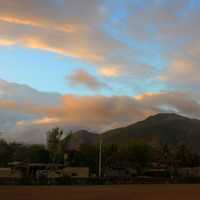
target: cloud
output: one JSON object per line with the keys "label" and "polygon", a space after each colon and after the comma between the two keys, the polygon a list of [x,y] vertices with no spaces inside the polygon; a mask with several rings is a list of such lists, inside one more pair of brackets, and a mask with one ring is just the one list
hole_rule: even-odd
{"label": "cloud", "polygon": [[66,56],[74,58],[90,60],[99,61],[104,59],[99,55],[95,54],[84,49],[72,48],[68,49],[64,47],[54,46],[52,44],[52,46],[46,42],[36,37],[21,37],[23,38],[16,39],[16,40],[11,38],[11,39],[4,38],[0,38],[0,45],[4,46],[21,45],[30,48],[43,50],[62,55],[62,56]]}
{"label": "cloud", "polygon": [[[34,0],[30,1],[24,0],[0,0],[0,46],[9,46],[30,48],[49,52],[63,56],[70,57],[79,62],[83,59],[83,70],[76,71],[66,78],[74,86],[84,86],[96,92],[106,88],[109,83],[113,90],[106,96],[83,96],[40,92],[27,86],[0,81],[0,122],[1,128],[11,132],[15,138],[17,133],[21,136],[27,134],[26,139],[32,138],[36,139],[42,137],[38,134],[44,134],[45,130],[54,125],[60,125],[64,127],[84,127],[99,131],[105,129],[128,124],[143,119],[147,116],[159,112],[177,112],[185,115],[199,118],[199,99],[200,95],[199,88],[200,80],[199,76],[200,50],[199,2],[186,0],[162,1],[150,0],[132,1],[66,0]],[[97,68],[97,77],[86,71],[84,66],[88,64]]]}
{"label": "cloud", "polygon": [[[107,52],[114,47],[120,46],[117,41],[109,40],[112,39],[102,33],[92,28],[97,23],[103,21],[103,15],[98,7],[99,4],[97,0],[92,2],[87,1],[83,3],[82,1],[77,2],[65,1],[60,5],[57,0],[55,3],[52,1],[29,1],[29,2],[18,0],[13,3],[2,0],[0,2],[0,28],[1,26],[0,37],[2,40],[6,38],[13,41],[13,44],[16,44],[31,48],[41,49],[65,56],[76,58],[89,60],[91,62],[102,61]],[[33,12],[26,12],[31,9]],[[94,12],[94,16],[90,15]],[[82,11],[80,17],[80,10]],[[105,44],[108,47],[104,47]]]}
{"label": "cloud", "polygon": [[65,78],[68,80],[69,80],[70,85],[75,86],[84,86],[92,90],[97,90],[107,87],[103,82],[101,82],[95,77],[89,73],[81,69],[74,72],[74,73],[67,77]]}
{"label": "cloud", "polygon": [[0,21],[1,21],[13,24],[29,26],[35,27],[37,28],[52,29],[56,31],[67,32],[65,33],[70,33],[75,31],[75,27],[70,26],[72,25],[67,24],[63,24],[60,26],[52,26],[52,24],[48,24],[43,22],[36,21],[31,19],[25,19],[16,17],[12,15],[13,16],[1,16],[0,14]]}
{"label": "cloud", "polygon": [[[199,49],[199,35],[200,31],[199,24],[199,2],[192,7],[192,1],[159,1],[151,0],[147,3],[144,1],[123,1],[121,4],[117,2],[113,3],[109,3],[105,1],[90,1],[86,0],[64,1],[41,0],[27,1],[23,0],[9,1],[1,0],[0,3],[0,39],[0,44],[7,45],[21,45],[25,47],[46,50],[64,56],[68,56],[77,59],[83,59],[88,61],[98,68],[99,73],[105,76],[119,77],[119,67],[120,69],[120,83],[126,82],[127,78],[133,77],[131,85],[140,85],[141,81],[148,81],[148,85],[157,76],[165,77],[166,81],[160,80],[159,84],[166,84],[166,87],[181,88],[185,88],[189,82],[191,91],[193,86],[198,84],[197,80]],[[191,76],[184,81],[184,77],[180,73],[180,69],[176,69],[177,77],[169,78],[174,70],[173,66],[174,59],[186,59],[193,65]],[[57,31],[62,28],[66,25],[71,27],[73,31]],[[195,81],[192,79],[195,75]],[[125,86],[131,87],[129,84]]]}
{"label": "cloud", "polygon": [[88,50],[80,49],[71,49],[69,50],[65,48],[55,47],[57,46],[51,46],[37,38],[33,38],[35,37],[31,38],[23,38],[22,43],[26,46],[30,48],[45,50],[51,52],[59,54],[64,56],[68,56],[71,57],[84,59],[99,60],[103,59],[102,57],[89,52],[86,51]]}
{"label": "cloud", "polygon": [[161,81],[165,83],[171,87],[172,88],[176,88],[178,91],[187,92],[187,91],[191,93],[191,95],[195,96],[195,92],[199,94],[198,90],[198,86],[200,83],[200,79],[198,74],[200,73],[199,63],[200,59],[194,59],[191,57],[183,56],[180,57],[172,58],[172,60],[168,67],[158,78]]}
{"label": "cloud", "polygon": [[119,67],[113,67],[105,66],[107,67],[102,67],[99,69],[99,73],[104,76],[109,77],[117,77],[121,75],[122,73]]}
{"label": "cloud", "polygon": [[[97,132],[101,132],[109,129],[127,125],[144,119],[148,116],[161,112],[174,112],[191,117],[200,118],[200,105],[198,101],[192,98],[189,93],[173,92],[145,93],[135,97],[123,96],[87,96],[69,95],[69,94],[57,96],[56,94],[51,94],[43,92],[38,92],[29,87],[11,83],[4,82],[4,90],[2,90],[3,96],[0,101],[0,111],[2,114],[0,118],[0,123],[1,129],[5,138],[28,142],[41,142],[45,140],[46,131],[52,127],[59,126],[63,128],[67,131],[72,130],[77,130],[83,128]],[[35,98],[29,99],[26,94],[30,94],[32,93],[37,94]],[[19,94],[17,91],[21,91],[20,98],[16,96]],[[10,91],[16,91],[16,93],[12,92],[12,95],[8,95]]]}
{"label": "cloud", "polygon": [[200,105],[198,101],[194,98],[192,98],[190,93],[182,93],[184,92],[172,91],[174,92],[170,92],[150,93],[146,93],[136,98],[143,106],[143,108],[147,107],[148,108],[154,110],[154,112],[174,112],[191,117],[198,118],[200,118],[199,112],[200,110]]}
{"label": "cloud", "polygon": [[44,118],[33,120],[27,120],[27,121],[25,120],[17,121],[16,125],[18,126],[31,125],[47,125],[52,124],[50,125],[57,124],[61,121],[57,118],[53,118],[45,117]]}
{"label": "cloud", "polygon": [[[0,0],[0,40],[5,41],[0,43],[4,44],[15,45],[15,47],[21,47],[31,48],[51,52],[62,56],[71,57],[75,59],[85,60],[97,67],[97,71],[101,74],[106,77],[110,76],[117,77],[120,75],[130,74],[130,69],[132,74],[142,69],[143,65],[139,66],[134,57],[135,53],[135,49],[131,48],[126,44],[105,30],[105,26],[110,19],[112,14],[109,7],[106,2],[97,0],[92,1],[86,0],[83,2],[79,0],[71,1],[66,0],[61,2],[62,1],[41,0],[31,1],[17,0],[13,2],[10,1]],[[30,9],[33,12],[29,12]],[[135,70],[132,68],[138,68]]]}
{"label": "cloud", "polygon": [[[10,108],[22,113],[38,115],[38,119],[34,120],[23,121],[17,122],[20,126],[29,124],[36,125],[51,125],[56,124],[73,126],[84,127],[95,130],[103,130],[109,128],[113,128],[113,124],[120,126],[126,125],[143,119],[148,116],[160,112],[175,112],[189,116],[195,117],[199,117],[200,106],[198,102],[190,98],[188,94],[174,92],[166,93],[155,93],[149,94],[149,93],[141,95],[140,98],[136,97],[118,96],[109,97],[103,96],[85,96],[67,95],[63,96],[60,104],[56,106],[52,107],[43,105],[39,108],[31,104],[27,105],[19,105],[18,107]],[[0,104],[2,107],[6,104]]]}
{"label": "cloud", "polygon": [[12,40],[8,39],[0,39],[0,46],[11,46],[15,44],[16,42]]}
{"label": "cloud", "polygon": [[4,80],[0,79],[0,100],[4,101],[4,100],[9,102],[10,100],[11,102],[13,101],[17,103],[24,104],[31,102],[35,105],[38,106],[45,105],[54,106],[58,104],[59,104],[61,95],[59,93],[55,93],[41,92],[26,85],[8,82]]}

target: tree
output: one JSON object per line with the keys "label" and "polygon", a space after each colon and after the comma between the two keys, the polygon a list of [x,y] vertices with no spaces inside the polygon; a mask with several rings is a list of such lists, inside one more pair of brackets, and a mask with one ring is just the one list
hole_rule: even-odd
{"label": "tree", "polygon": [[173,147],[171,145],[171,147],[167,144],[165,144],[161,146],[161,150],[159,151],[161,151],[160,158],[161,162],[167,166],[173,165],[171,164],[174,163],[175,152]]}
{"label": "tree", "polygon": [[31,163],[48,163],[49,161],[49,153],[45,147],[46,146],[42,145],[32,144],[34,145],[30,145],[28,148],[29,160],[30,158]]}
{"label": "tree", "polygon": [[152,157],[152,148],[148,145],[141,141],[133,141],[131,142],[130,142],[126,150],[127,151],[125,155],[125,151],[124,153],[124,157],[127,153],[127,157],[129,164],[132,168],[136,169],[138,174],[141,174],[142,170],[146,167],[147,167],[148,163],[151,161]]}
{"label": "tree", "polygon": [[121,156],[121,154],[119,146],[114,144],[110,144],[112,145],[103,145],[103,153],[102,158],[103,156],[103,163],[102,165],[105,171],[107,169],[112,169],[121,168],[124,163],[125,162],[121,162],[123,161],[123,156]]}
{"label": "tree", "polygon": [[63,148],[62,137],[64,133],[63,130],[62,130],[58,128],[53,128],[53,129],[47,132],[47,147],[50,153],[50,156],[53,163],[55,163],[61,161],[63,162]]}
{"label": "tree", "polygon": [[178,163],[179,166],[182,167],[189,167],[198,166],[199,164],[199,156],[191,151],[189,147],[187,145],[183,144],[178,146],[177,145],[176,155],[176,159]]}
{"label": "tree", "polygon": [[9,153],[9,148],[8,144],[5,140],[1,139],[0,142],[0,165],[4,165],[3,166],[7,165],[8,160],[9,162],[9,156],[10,158]]}
{"label": "tree", "polygon": [[27,145],[15,143],[12,143],[9,145],[12,152],[12,161],[28,162],[31,162],[29,155],[29,146]]}
{"label": "tree", "polygon": [[79,148],[79,149],[74,150],[70,150],[68,153],[68,157],[69,163],[71,166],[85,167],[89,167],[90,171],[90,173],[95,174],[97,174],[98,166],[98,147],[94,145],[81,144]]}
{"label": "tree", "polygon": [[73,133],[71,131],[69,134],[66,135],[68,136],[64,137],[63,141],[62,139],[62,144],[64,148],[63,151],[64,149],[64,153],[68,153],[71,149],[70,144],[72,137]]}

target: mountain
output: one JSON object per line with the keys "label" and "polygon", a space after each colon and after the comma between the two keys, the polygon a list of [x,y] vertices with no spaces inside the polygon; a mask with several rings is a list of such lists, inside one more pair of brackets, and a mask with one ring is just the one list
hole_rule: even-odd
{"label": "mountain", "polygon": [[75,149],[79,146],[81,145],[79,144],[88,144],[93,145],[97,144],[98,140],[99,142],[99,136],[101,135],[93,133],[92,133],[88,131],[84,130],[79,130],[81,131],[78,131],[72,134],[71,133],[69,138],[68,136],[68,148],[71,149]]}
{"label": "mountain", "polygon": [[136,139],[138,140],[142,140],[152,145],[166,144],[166,143],[175,145],[177,144],[181,144],[185,143],[189,145],[196,152],[200,152],[200,120],[192,119],[172,113],[162,113],[149,117],[143,121],[138,122],[129,126],[110,130],[100,135],[92,133],[85,131],[80,131],[72,135],[71,140],[75,146],[82,144],[93,144],[97,143],[101,135],[105,144],[125,144],[132,140]]}

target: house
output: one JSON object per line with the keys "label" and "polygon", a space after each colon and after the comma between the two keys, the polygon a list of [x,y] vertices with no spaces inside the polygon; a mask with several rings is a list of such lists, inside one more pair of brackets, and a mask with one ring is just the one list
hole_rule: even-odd
{"label": "house", "polygon": [[19,171],[27,177],[34,179],[50,179],[54,178],[55,179],[64,177],[83,178],[88,178],[89,176],[89,168],[87,167],[67,167],[67,166],[63,164],[43,163],[32,163],[24,164],[26,163],[12,162],[14,163],[9,163],[10,169]]}
{"label": "house", "polygon": [[20,171],[12,169],[13,168],[0,168],[0,179],[20,179],[22,177]]}

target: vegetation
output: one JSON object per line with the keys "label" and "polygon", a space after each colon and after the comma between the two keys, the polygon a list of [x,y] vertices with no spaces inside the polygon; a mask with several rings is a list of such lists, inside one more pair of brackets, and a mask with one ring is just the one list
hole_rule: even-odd
{"label": "vegetation", "polygon": [[[0,141],[0,166],[7,166],[8,162],[18,161],[28,163],[64,163],[70,166],[85,167],[89,167],[91,174],[97,174],[98,168],[99,145],[82,144],[72,149],[69,144],[71,134],[65,137],[62,129],[54,128],[47,133],[47,145],[28,145],[16,143],[9,143],[2,139]],[[183,144],[179,145],[172,145],[164,144],[154,147],[142,141],[132,140],[127,145],[107,144],[103,144],[102,151],[102,170],[104,175],[109,170],[130,169],[135,170],[138,175],[142,174],[143,170],[147,168],[151,168],[152,163],[156,163],[157,166],[164,166],[167,168],[175,170],[180,167],[192,167],[199,166],[199,156],[191,151],[189,147]],[[67,153],[67,163],[64,159]]]}
{"label": "vegetation", "polygon": [[0,141],[0,164],[1,166],[5,166],[10,162],[16,161],[25,162],[44,163],[50,162],[49,161],[49,153],[47,149],[46,149],[44,145],[38,145],[36,144],[32,145],[28,145],[16,143],[9,143],[2,139]]}
{"label": "vegetation", "polygon": [[62,138],[63,134],[63,130],[61,130],[58,128],[54,128],[48,132],[47,135],[47,148],[52,162],[54,163],[61,162],[63,158],[63,148],[64,150]]}

